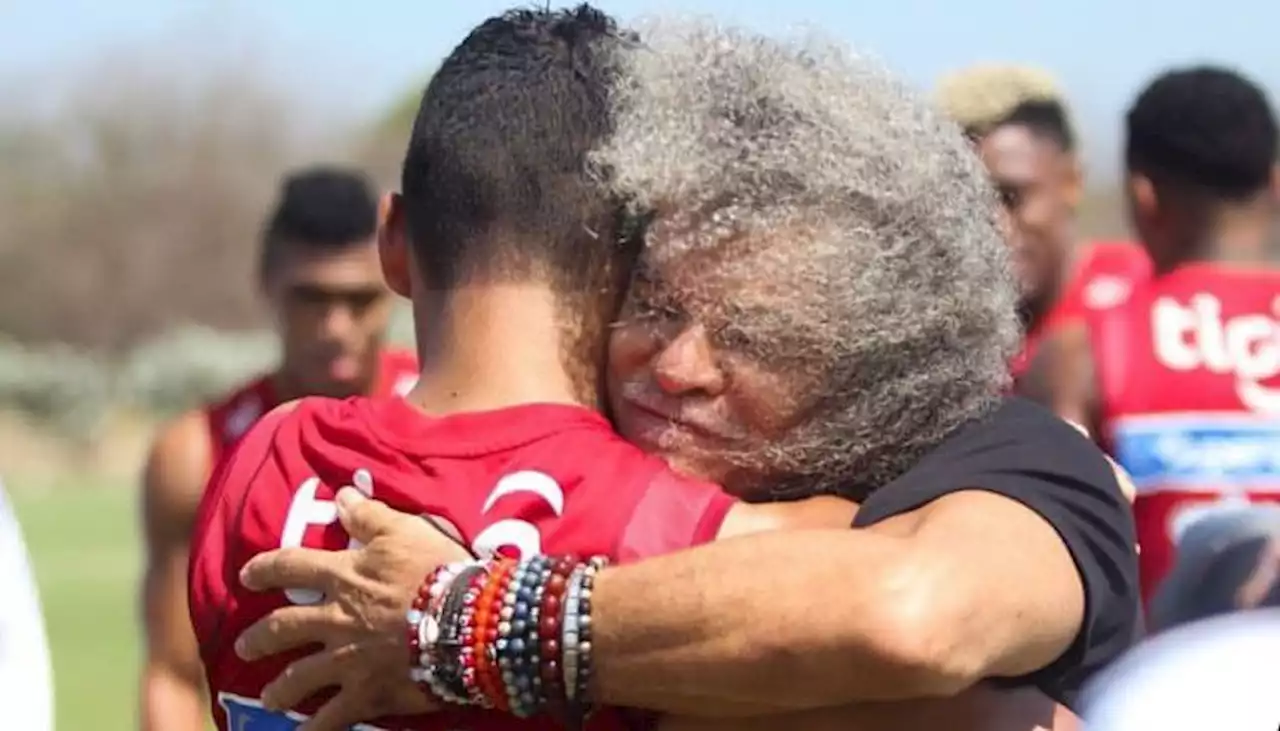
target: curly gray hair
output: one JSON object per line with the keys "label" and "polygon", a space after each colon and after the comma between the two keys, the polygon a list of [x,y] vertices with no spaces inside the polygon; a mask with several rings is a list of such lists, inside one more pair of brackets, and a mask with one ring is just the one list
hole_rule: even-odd
{"label": "curly gray hair", "polygon": [[749,294],[699,291],[696,283],[678,296],[705,309],[720,302],[741,327],[770,338],[773,360],[814,390],[804,396],[806,415],[778,444],[728,457],[758,474],[763,482],[792,491],[838,491],[858,497],[898,476],[963,422],[991,410],[1008,382],[1007,364],[1019,339],[1015,286],[985,172],[958,128],[878,64],[831,43],[810,37],[785,42],[699,20],[666,20],[640,26],[645,47],[626,54],[624,82],[616,91],[616,132],[594,156],[616,192],[642,211],[657,211],[660,224],[650,228],[644,257],[653,263],[711,251],[722,267],[746,267],[733,275],[786,294],[747,316],[725,301]]}

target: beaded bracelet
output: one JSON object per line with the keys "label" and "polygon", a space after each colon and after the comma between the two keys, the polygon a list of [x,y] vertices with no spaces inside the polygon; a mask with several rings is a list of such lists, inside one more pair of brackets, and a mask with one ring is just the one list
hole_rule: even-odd
{"label": "beaded bracelet", "polygon": [[432,655],[439,637],[439,619],[436,615],[440,599],[463,566],[456,564],[439,567],[424,580],[407,613],[408,633],[408,646],[410,654],[410,679],[429,695],[438,698],[443,698],[432,671]]}
{"label": "beaded bracelet", "polygon": [[452,704],[498,709],[525,719],[544,712],[562,720],[570,728],[578,728],[593,708],[588,698],[591,674],[591,595],[596,574],[607,562],[599,557],[582,564],[569,557],[555,559],[536,555],[518,562],[504,558],[444,566],[427,575],[406,616],[410,657],[410,677],[429,695]]}

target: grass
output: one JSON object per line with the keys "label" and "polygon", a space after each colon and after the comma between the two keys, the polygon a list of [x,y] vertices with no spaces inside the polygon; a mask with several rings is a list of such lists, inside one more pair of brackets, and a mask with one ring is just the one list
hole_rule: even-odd
{"label": "grass", "polygon": [[38,580],[52,654],[56,685],[57,727],[65,731],[130,731],[137,728],[138,623],[135,617],[135,595],[140,566],[140,547],[135,512],[135,492],[124,485],[90,481],[59,480],[57,484],[33,485],[13,475],[5,481],[19,517]]}

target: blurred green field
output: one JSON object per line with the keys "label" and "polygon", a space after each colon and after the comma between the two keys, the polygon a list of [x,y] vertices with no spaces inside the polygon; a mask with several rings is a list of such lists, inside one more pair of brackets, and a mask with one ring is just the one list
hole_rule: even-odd
{"label": "blurred green field", "polygon": [[139,648],[135,606],[135,588],[140,565],[140,547],[133,490],[126,485],[65,479],[55,483],[31,484],[16,476],[7,476],[6,485],[21,522],[39,584],[53,658],[56,687],[57,727],[64,731],[131,731],[136,728],[136,691]]}

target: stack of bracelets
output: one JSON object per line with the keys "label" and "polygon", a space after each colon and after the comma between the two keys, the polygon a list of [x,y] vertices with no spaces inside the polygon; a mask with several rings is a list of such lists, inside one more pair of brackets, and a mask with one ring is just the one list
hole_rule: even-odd
{"label": "stack of bracelets", "polygon": [[430,696],[452,704],[500,710],[525,719],[545,712],[561,720],[569,728],[579,728],[592,709],[588,694],[591,671],[591,595],[595,575],[608,561],[596,557],[583,564],[571,558],[537,556],[518,561],[504,558],[446,565],[427,576],[407,615],[411,679]]}

